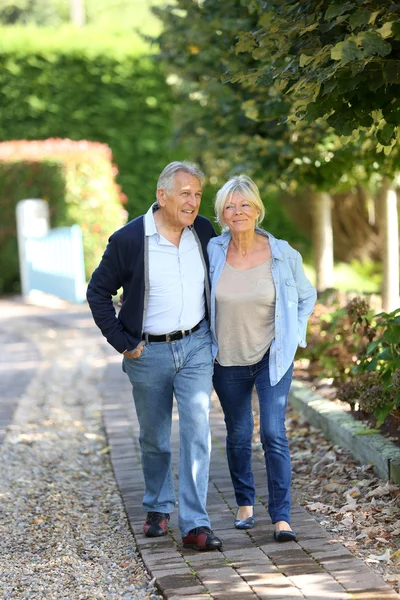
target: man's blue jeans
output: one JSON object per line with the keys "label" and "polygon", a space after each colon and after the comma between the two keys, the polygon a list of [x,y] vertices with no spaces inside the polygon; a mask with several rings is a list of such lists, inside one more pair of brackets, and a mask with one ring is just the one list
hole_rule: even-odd
{"label": "man's blue jeans", "polygon": [[269,367],[269,350],[259,363],[249,366],[239,366],[223,367],[216,362],[214,366],[214,386],[224,412],[227,431],[226,445],[228,461],[233,485],[238,506],[249,506],[254,505],[256,495],[252,467],[252,435],[254,426],[252,408],[252,392],[255,384],[259,398],[260,410],[260,436],[265,458],[269,494],[268,509],[273,523],[283,520],[290,523],[290,497],[291,467],[288,443],[285,426],[285,415],[288,395],[291,383],[293,367],[292,365],[276,386],[270,386]]}
{"label": "man's blue jeans", "polygon": [[173,394],[176,398],[179,416],[180,444],[179,495],[179,527],[183,537],[191,530],[200,526],[211,526],[206,509],[210,454],[209,411],[213,369],[211,349],[211,338],[207,322],[203,321],[199,330],[176,342],[148,342],[138,359],[123,358],[123,369],[129,377],[132,387],[133,396],[140,427],[140,443],[145,484],[143,506],[146,511],[169,513],[175,508],[175,496],[171,462],[170,438],[172,417]]}

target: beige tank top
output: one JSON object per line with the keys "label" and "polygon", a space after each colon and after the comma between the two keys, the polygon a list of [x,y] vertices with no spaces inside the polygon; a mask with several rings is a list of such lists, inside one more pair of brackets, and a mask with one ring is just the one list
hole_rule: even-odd
{"label": "beige tank top", "polygon": [[216,335],[218,344],[217,362],[223,366],[239,366],[252,365],[259,362],[271,344],[275,334],[275,289],[271,272],[272,258],[260,265],[249,270],[238,270],[226,263],[222,271],[216,290]]}

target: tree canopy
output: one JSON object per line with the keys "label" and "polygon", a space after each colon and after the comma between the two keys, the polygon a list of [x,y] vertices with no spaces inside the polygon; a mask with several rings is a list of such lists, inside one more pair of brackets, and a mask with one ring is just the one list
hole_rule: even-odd
{"label": "tree canopy", "polygon": [[329,189],[348,186],[364,176],[360,160],[360,141],[353,140],[345,147],[335,135],[333,129],[324,118],[312,123],[304,118],[289,119],[294,109],[298,110],[298,100],[285,92],[285,81],[271,75],[271,57],[266,53],[259,55],[251,36],[260,35],[260,21],[264,14],[260,7],[267,3],[252,3],[233,0],[194,2],[190,0],[178,0],[177,4],[161,8],[157,12],[163,20],[164,29],[158,40],[164,61],[185,110],[178,113],[178,124],[182,138],[193,138],[209,172],[216,176],[237,170],[246,171],[284,189],[293,188],[299,183]]}
{"label": "tree canopy", "polygon": [[350,1],[314,0],[303,1],[293,0],[252,1],[248,7],[256,17],[256,27],[239,29],[235,52],[250,54],[257,63],[253,68],[230,68],[226,78],[232,82],[240,82],[254,87],[275,86],[290,100],[288,114],[284,117],[293,122],[305,119],[310,125],[323,118],[338,135],[348,136],[363,131],[374,138],[379,150],[384,145],[390,150],[399,139],[400,105],[400,5],[391,0],[358,0]]}

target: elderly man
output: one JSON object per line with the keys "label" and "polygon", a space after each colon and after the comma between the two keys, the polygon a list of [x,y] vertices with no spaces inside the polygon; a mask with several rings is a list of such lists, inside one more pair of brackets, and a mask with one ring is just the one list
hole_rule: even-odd
{"label": "elderly man", "polygon": [[[175,394],[179,414],[180,432],[179,507],[179,526],[184,547],[206,550],[220,549],[223,542],[212,533],[206,507],[210,453],[209,408],[213,367],[210,332],[207,321],[209,308],[209,291],[207,243],[215,234],[210,221],[198,215],[201,199],[204,174],[195,166],[185,161],[169,163],[162,172],[157,183],[157,200],[144,215],[133,220],[112,235],[99,266],[94,272],[88,287],[87,298],[96,323],[109,343],[123,355],[123,368],[130,380],[140,428],[140,443],[145,486],[143,505],[148,514],[143,529],[147,537],[165,536],[170,515],[176,504],[171,463],[170,439],[173,398]],[[111,297],[123,286],[123,303],[117,318]]]}

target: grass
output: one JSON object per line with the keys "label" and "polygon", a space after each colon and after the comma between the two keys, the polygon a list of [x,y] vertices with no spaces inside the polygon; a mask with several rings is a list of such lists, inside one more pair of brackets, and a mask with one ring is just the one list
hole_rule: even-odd
{"label": "grass", "polygon": [[64,23],[57,26],[18,25],[8,26],[0,26],[0,51],[14,53],[29,51],[33,53],[44,50],[52,50],[56,48],[73,47],[84,49],[95,57],[98,50],[103,51],[108,44],[114,55],[118,49],[124,54],[142,55],[157,50],[154,46],[142,36],[157,37],[161,31],[162,23],[151,11],[151,7],[165,5],[167,0],[132,0],[128,3],[117,0],[103,1],[98,4],[98,0],[89,0],[87,8],[89,13],[93,13],[97,16],[88,20],[89,24],[82,28],[78,28],[70,23]]}
{"label": "grass", "polygon": [[139,34],[151,36],[156,36],[161,32],[162,24],[160,20],[151,11],[152,7],[158,6],[166,4],[166,0],[132,0],[128,3],[117,0],[112,0],[104,1],[99,4],[98,0],[90,0],[96,15],[96,25],[103,26],[121,32],[130,32],[137,45],[136,38],[141,39]]}
{"label": "grass", "polygon": [[[366,293],[380,293],[380,285],[376,278],[372,278],[362,274],[356,267],[355,263],[351,264],[340,262],[335,264],[334,269],[334,287],[341,291],[354,291],[361,294]],[[313,285],[315,285],[316,276],[314,268],[308,264],[303,265],[307,276]]]}

